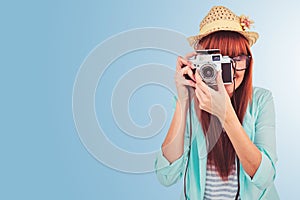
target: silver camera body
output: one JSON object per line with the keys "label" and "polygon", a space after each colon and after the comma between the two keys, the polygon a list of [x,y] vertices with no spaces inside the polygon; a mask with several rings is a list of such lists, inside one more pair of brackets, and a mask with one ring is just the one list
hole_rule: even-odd
{"label": "silver camera body", "polygon": [[228,56],[222,56],[219,49],[209,49],[205,50],[197,50],[196,53],[197,53],[194,57],[190,58],[189,59],[190,63],[191,61],[195,67],[197,72],[205,83],[210,86],[214,86],[217,85],[216,79],[217,75],[217,72],[221,70],[222,68],[222,77],[224,84],[232,84],[233,80],[232,65],[233,64],[232,59]]}

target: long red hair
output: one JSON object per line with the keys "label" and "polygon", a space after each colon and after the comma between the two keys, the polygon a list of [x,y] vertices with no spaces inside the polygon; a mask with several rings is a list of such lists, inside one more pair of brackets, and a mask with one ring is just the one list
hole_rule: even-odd
{"label": "long red hair", "polygon": [[[242,54],[251,56],[248,66],[245,72],[243,80],[239,87],[235,91],[235,95],[230,99],[240,122],[242,123],[243,121],[246,110],[249,103],[252,99],[252,68],[253,62],[249,44],[247,39],[242,35],[236,32],[228,31],[218,31],[207,36],[200,40],[194,48],[209,49],[220,49],[222,55],[226,55],[232,57],[234,57]],[[233,169],[236,153],[227,135],[223,130],[219,121],[218,118],[205,111],[199,109],[199,103],[197,98],[195,96],[195,108],[199,122],[201,123],[203,131],[205,135],[207,143],[208,156],[207,160],[210,164],[215,166],[219,174],[223,180],[227,180],[229,175]]]}

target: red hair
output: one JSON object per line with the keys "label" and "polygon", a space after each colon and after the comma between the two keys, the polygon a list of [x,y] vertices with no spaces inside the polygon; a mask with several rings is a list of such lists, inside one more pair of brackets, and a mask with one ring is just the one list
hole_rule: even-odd
{"label": "red hair", "polygon": [[[243,121],[246,110],[249,103],[252,99],[252,68],[253,62],[249,44],[247,39],[242,35],[236,32],[228,31],[218,31],[207,36],[200,40],[195,48],[199,49],[199,45],[203,49],[220,49],[222,55],[226,55],[232,57],[234,57],[242,54],[251,56],[248,68],[246,69],[243,80],[239,87],[235,91],[234,96],[230,99],[240,122],[242,123]],[[199,109],[199,103],[197,98],[195,98],[195,108],[198,119],[202,126],[203,131],[205,135],[207,143],[208,157],[207,162],[215,166],[219,174],[223,180],[227,180],[230,173],[233,169],[236,153],[227,135],[223,130],[218,118],[205,111]]]}

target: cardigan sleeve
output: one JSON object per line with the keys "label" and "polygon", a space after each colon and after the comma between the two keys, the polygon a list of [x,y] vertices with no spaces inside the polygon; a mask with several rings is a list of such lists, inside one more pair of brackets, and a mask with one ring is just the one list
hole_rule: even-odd
{"label": "cardigan sleeve", "polygon": [[252,178],[246,173],[245,173],[250,182],[254,183],[258,188],[262,190],[266,189],[269,185],[273,183],[274,179],[275,179],[276,173],[275,165],[277,161],[276,145],[275,128],[275,118],[274,103],[272,94],[269,90],[264,90],[263,94],[259,95],[258,104],[258,112],[255,124],[255,134],[254,143],[260,151],[262,155],[262,159],[260,165]]}
{"label": "cardigan sleeve", "polygon": [[[187,117],[184,140],[184,151],[182,155],[178,159],[171,163],[167,160],[163,154],[162,149],[160,149],[156,156],[155,162],[154,165],[156,175],[159,181],[162,185],[169,186],[175,184],[184,174],[188,156],[189,149],[189,128],[188,130],[189,124],[189,118]],[[177,97],[174,98],[176,104]]]}
{"label": "cardigan sleeve", "polygon": [[170,186],[176,183],[180,179],[181,179],[184,174],[187,159],[188,149],[185,149],[184,152],[180,158],[171,163],[165,158],[161,150],[158,152],[155,163],[155,169],[156,175],[158,179],[161,184],[166,186]]}

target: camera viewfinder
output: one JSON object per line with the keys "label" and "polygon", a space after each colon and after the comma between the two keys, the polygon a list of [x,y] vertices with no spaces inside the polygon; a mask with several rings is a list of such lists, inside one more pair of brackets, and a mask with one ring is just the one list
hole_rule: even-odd
{"label": "camera viewfinder", "polygon": [[220,55],[213,55],[212,57],[212,61],[220,61]]}

